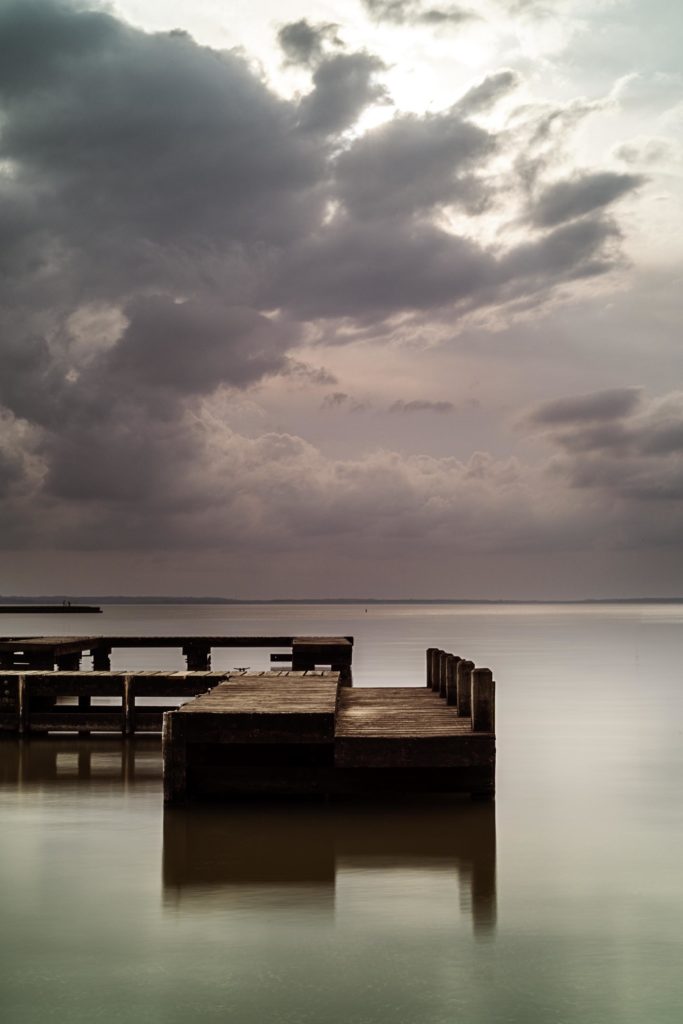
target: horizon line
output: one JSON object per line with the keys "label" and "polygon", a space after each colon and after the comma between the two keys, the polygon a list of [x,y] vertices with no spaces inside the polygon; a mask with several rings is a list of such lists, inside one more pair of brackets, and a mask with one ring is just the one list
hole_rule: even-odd
{"label": "horizon line", "polygon": [[232,598],[217,596],[163,595],[127,595],[119,594],[101,595],[59,594],[55,595],[0,595],[0,605],[22,603],[29,604],[53,602],[60,605],[65,601],[81,603],[174,604],[269,605],[322,604],[375,605],[386,604],[491,605],[512,604],[516,605],[533,604],[537,605],[558,604],[566,605],[589,604],[672,604],[683,603],[683,596],[663,597],[647,597],[641,596],[625,597],[539,598],[432,598],[346,597],[256,598]]}

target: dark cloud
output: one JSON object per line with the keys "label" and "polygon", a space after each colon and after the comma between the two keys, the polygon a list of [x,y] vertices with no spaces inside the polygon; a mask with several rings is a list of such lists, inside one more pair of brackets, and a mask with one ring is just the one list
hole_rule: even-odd
{"label": "dark cloud", "polygon": [[[677,393],[644,403],[638,388],[624,388],[547,403],[533,411],[531,419],[547,428],[547,438],[561,453],[554,465],[554,471],[564,476],[574,488],[601,492],[620,502],[658,501],[677,505],[678,526],[683,525],[683,395]],[[640,511],[627,505],[624,510],[629,530],[633,530]]]}
{"label": "dark cloud", "polygon": [[336,180],[338,195],[348,210],[361,219],[394,216],[408,216],[417,212],[424,212],[437,205],[457,203],[475,207],[486,202],[488,187],[474,177],[473,171],[491,156],[497,147],[495,137],[467,121],[455,109],[434,115],[423,116],[401,115],[355,141],[339,158],[336,165]]}
{"label": "dark cloud", "polygon": [[422,412],[428,412],[442,414],[451,413],[455,411],[455,406],[451,401],[443,400],[439,401],[420,399],[416,399],[407,401],[400,399],[390,405],[389,412],[394,413],[406,414]]}
{"label": "dark cloud", "polygon": [[139,298],[127,307],[128,325],[120,340],[103,361],[102,371],[110,381],[114,378],[119,387],[165,388],[182,395],[209,393],[224,384],[242,387],[285,368],[285,353],[291,332],[251,309],[221,305],[213,296],[199,296],[190,301],[178,302],[160,297]]}
{"label": "dark cloud", "polygon": [[542,189],[532,203],[530,214],[532,222],[538,226],[549,227],[571,220],[605,207],[643,184],[646,179],[639,175],[604,172],[583,175],[572,180],[557,182]]}
{"label": "dark cloud", "polygon": [[473,11],[455,4],[449,4],[443,7],[433,7],[424,0],[362,0],[370,16],[375,20],[396,24],[457,25],[476,19],[477,15]]}
{"label": "dark cloud", "polygon": [[424,310],[467,299],[487,284],[495,285],[497,269],[494,261],[474,242],[454,236],[427,223],[414,224],[400,220],[365,222],[341,219],[331,223],[291,253],[291,258],[281,267],[281,276],[273,285],[279,303],[287,302],[296,315],[304,319],[320,317],[339,318],[350,315],[382,319],[402,310]]}
{"label": "dark cloud", "polygon": [[[313,68],[311,92],[291,102],[275,95],[244,57],[200,46],[184,33],[147,34],[107,13],[60,0],[0,0],[0,266],[0,396],[3,437],[0,478],[9,498],[0,510],[2,542],[97,547],[258,543],[280,545],[311,535],[416,537],[430,530],[435,543],[447,542],[458,528],[479,543],[494,543],[515,496],[520,509],[539,505],[520,467],[482,455],[468,461],[408,459],[391,452],[333,461],[302,439],[281,432],[250,439],[230,431],[223,411],[234,393],[277,374],[317,387],[336,387],[334,375],[296,360],[296,347],[316,334],[306,322],[338,318],[359,330],[405,313],[455,320],[462,311],[549,296],[559,284],[602,273],[618,261],[618,227],[597,215],[540,231],[521,243],[477,241],[478,214],[493,207],[500,189],[490,165],[515,133],[497,137],[467,120],[516,84],[511,71],[490,76],[449,110],[420,117],[402,115],[355,138],[349,130],[369,104],[386,101],[380,59],[368,53],[332,53],[332,27],[295,23],[279,32],[286,55]],[[454,9],[403,3],[381,8],[394,19],[455,20]],[[647,435],[652,448],[676,444],[677,421]],[[460,235],[445,225],[444,211],[453,206],[472,219]],[[449,411],[447,402],[403,401],[400,412]],[[333,396],[327,404],[358,411],[363,403]]]}
{"label": "dark cloud", "polygon": [[384,64],[375,56],[363,53],[338,54],[323,60],[316,68],[313,75],[313,90],[300,103],[300,124],[304,131],[329,135],[339,133],[354,124],[362,110],[370,104],[387,100],[385,87],[375,81],[376,74],[384,68]]}
{"label": "dark cloud", "polygon": [[623,417],[635,411],[640,403],[641,389],[637,387],[627,387],[603,390],[589,394],[562,398],[541,403],[529,415],[530,421],[540,425],[561,425],[599,421],[612,420]]}
{"label": "dark cloud", "polygon": [[610,270],[616,263],[617,255],[608,248],[621,237],[615,224],[610,221],[598,219],[589,219],[563,225],[532,242],[519,244],[501,259],[500,278],[518,294],[520,290],[520,279],[524,280],[527,290],[548,288],[560,281],[597,276]]}
{"label": "dark cloud", "polygon": [[278,32],[278,41],[289,63],[310,66],[317,64],[322,60],[327,45],[340,46],[341,42],[337,34],[338,25],[331,23],[312,24],[306,18],[284,25]]}

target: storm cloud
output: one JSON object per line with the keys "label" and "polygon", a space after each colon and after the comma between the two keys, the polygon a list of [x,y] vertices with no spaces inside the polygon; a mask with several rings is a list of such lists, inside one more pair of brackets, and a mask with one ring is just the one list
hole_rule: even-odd
{"label": "storm cloud", "polygon": [[544,188],[536,198],[531,208],[531,218],[536,225],[543,227],[550,227],[582,216],[609,205],[644,183],[646,179],[638,175],[603,172],[584,175],[573,180],[558,182]]}
{"label": "storm cloud", "polygon": [[[532,413],[530,420],[546,428],[548,440],[560,453],[552,469],[566,478],[572,487],[602,492],[625,504],[634,520],[633,528],[643,514],[637,510],[640,502],[660,502],[669,505],[669,519],[661,524],[663,534],[669,535],[672,520],[683,526],[683,395],[677,392],[645,401],[638,388],[623,388],[546,403]],[[648,526],[650,533],[656,532],[656,521]]]}
{"label": "storm cloud", "polygon": [[[621,265],[623,232],[612,205],[644,184],[642,176],[604,171],[559,173],[545,148],[549,136],[565,139],[595,101],[527,109],[492,123],[481,117],[522,82],[520,71],[502,67],[422,114],[396,109],[389,88],[390,62],[365,49],[345,49],[335,24],[302,20],[280,27],[278,61],[309,84],[285,96],[243,52],[212,49],[181,31],[151,33],[132,26],[103,7],[61,0],[0,0],[0,429],[0,518],[4,547],[193,549],[213,545],[270,550],[347,538],[372,545],[419,541],[430,546],[518,547],[573,538],[593,527],[578,493],[592,488],[599,460],[623,500],[646,488],[645,466],[669,467],[680,453],[681,419],[675,403],[640,410],[638,388],[622,388],[541,404],[530,414],[534,429],[553,447],[554,476],[472,443],[467,456],[420,454],[389,442],[341,457],[283,424],[280,409],[243,431],[229,424],[231,404],[270,386],[295,384],[317,409],[367,409],[391,419],[393,427],[461,409],[438,379],[430,392],[407,376],[389,391],[358,402],[363,386],[323,367],[325,345],[376,343],[382,360],[391,360],[396,331],[438,327],[445,344],[475,314],[502,323],[522,309],[554,302],[568,288],[595,285]],[[469,10],[397,0],[365,2],[377,22],[459,25],[475,18]],[[634,474],[617,482],[618,458],[630,459]],[[676,492],[672,470],[666,493]]]}

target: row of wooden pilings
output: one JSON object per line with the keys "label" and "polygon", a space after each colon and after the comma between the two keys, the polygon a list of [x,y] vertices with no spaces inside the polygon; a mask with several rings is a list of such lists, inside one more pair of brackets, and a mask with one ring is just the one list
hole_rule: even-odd
{"label": "row of wooden pilings", "polygon": [[437,648],[428,648],[426,653],[427,661],[427,686],[444,698],[447,704],[456,708],[459,717],[471,718],[473,732],[495,732],[495,682],[491,671],[486,668],[475,668],[475,663]]}

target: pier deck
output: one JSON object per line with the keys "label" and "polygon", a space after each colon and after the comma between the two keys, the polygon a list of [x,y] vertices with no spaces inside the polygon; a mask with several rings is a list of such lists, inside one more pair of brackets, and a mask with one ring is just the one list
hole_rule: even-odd
{"label": "pier deck", "polygon": [[[254,795],[355,795],[376,792],[464,792],[482,798],[493,796],[495,781],[494,684],[489,670],[471,670],[469,661],[460,673],[461,709],[456,698],[448,703],[448,688],[416,687],[349,688],[340,685],[338,672],[271,673],[227,679],[212,690],[164,717],[163,743],[165,799],[169,802]],[[464,697],[466,676],[469,684],[468,700]]]}

